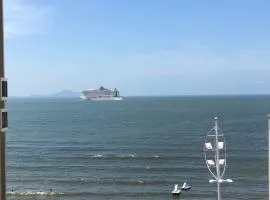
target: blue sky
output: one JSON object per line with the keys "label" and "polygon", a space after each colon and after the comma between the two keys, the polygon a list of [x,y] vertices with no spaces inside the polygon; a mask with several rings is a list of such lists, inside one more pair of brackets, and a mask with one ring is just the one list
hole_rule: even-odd
{"label": "blue sky", "polygon": [[80,91],[86,88],[95,88],[101,85],[111,88],[117,87],[123,96],[136,95],[190,95],[213,94],[270,94],[270,0],[228,0],[224,1],[206,0],[79,0],[4,0],[5,18],[5,59],[6,75],[9,81],[9,96],[25,96],[33,94],[50,94],[65,89]]}

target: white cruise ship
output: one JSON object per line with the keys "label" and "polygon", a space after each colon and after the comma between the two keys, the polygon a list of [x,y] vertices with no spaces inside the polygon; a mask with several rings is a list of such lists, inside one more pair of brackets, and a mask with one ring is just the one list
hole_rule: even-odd
{"label": "white cruise ship", "polygon": [[124,99],[118,94],[120,94],[118,90],[116,88],[113,90],[107,89],[102,86],[98,89],[89,89],[83,90],[81,95],[80,97],[85,100],[120,100]]}

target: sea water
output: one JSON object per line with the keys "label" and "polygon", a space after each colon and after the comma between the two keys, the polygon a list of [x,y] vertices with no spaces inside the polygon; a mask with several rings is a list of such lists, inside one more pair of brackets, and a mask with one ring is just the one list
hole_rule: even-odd
{"label": "sea water", "polygon": [[95,102],[78,99],[64,99],[12,98],[8,100],[9,118],[9,129],[7,133],[7,146],[6,151],[7,157],[7,196],[9,200],[40,199],[81,200],[91,199],[96,200],[106,199],[119,200],[123,199],[128,200],[138,199],[147,200],[153,199],[157,200],[172,199],[170,193],[175,184],[182,185],[185,180],[192,186],[191,190],[182,192],[180,198],[188,200],[194,199],[207,200],[216,199],[216,185],[208,182],[211,177],[206,166],[203,152],[205,136],[214,124],[213,120],[215,116],[219,116],[219,125],[225,134],[227,149],[227,167],[224,178],[230,178],[235,182],[221,184],[221,191],[222,199],[268,199],[268,138],[266,114],[270,111],[270,96],[200,96],[194,97],[128,97],[121,101],[103,101]]}

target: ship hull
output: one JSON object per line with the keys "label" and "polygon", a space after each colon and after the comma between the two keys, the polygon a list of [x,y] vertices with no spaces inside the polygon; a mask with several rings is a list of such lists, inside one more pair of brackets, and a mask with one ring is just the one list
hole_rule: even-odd
{"label": "ship hull", "polygon": [[121,97],[98,97],[92,98],[94,97],[89,97],[81,96],[81,99],[85,100],[94,101],[116,101],[123,100],[123,98]]}

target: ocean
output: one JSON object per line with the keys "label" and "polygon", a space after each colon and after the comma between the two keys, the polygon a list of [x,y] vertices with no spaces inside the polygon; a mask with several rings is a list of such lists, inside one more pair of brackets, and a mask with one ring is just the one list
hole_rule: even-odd
{"label": "ocean", "polygon": [[181,97],[128,97],[121,101],[84,101],[79,99],[27,98],[13,98],[8,99],[9,123],[9,129],[7,133],[7,146],[6,150],[7,158],[7,196],[8,200],[40,199],[45,200],[84,200],[88,199],[99,200],[103,199],[122,200],[161,200],[172,199],[170,193],[176,184],[182,185],[185,180],[192,186],[191,190],[182,192],[178,199],[193,200],[197,199],[202,200],[216,199],[216,184],[209,183],[210,175],[205,163],[203,151],[206,133],[213,127],[213,120],[215,116],[219,116],[219,125],[225,135],[227,150],[227,166],[224,178],[231,178],[234,183],[221,183],[221,193],[222,199],[248,199],[257,200],[268,199],[268,134],[266,113],[270,112],[270,96],[185,96]]}

